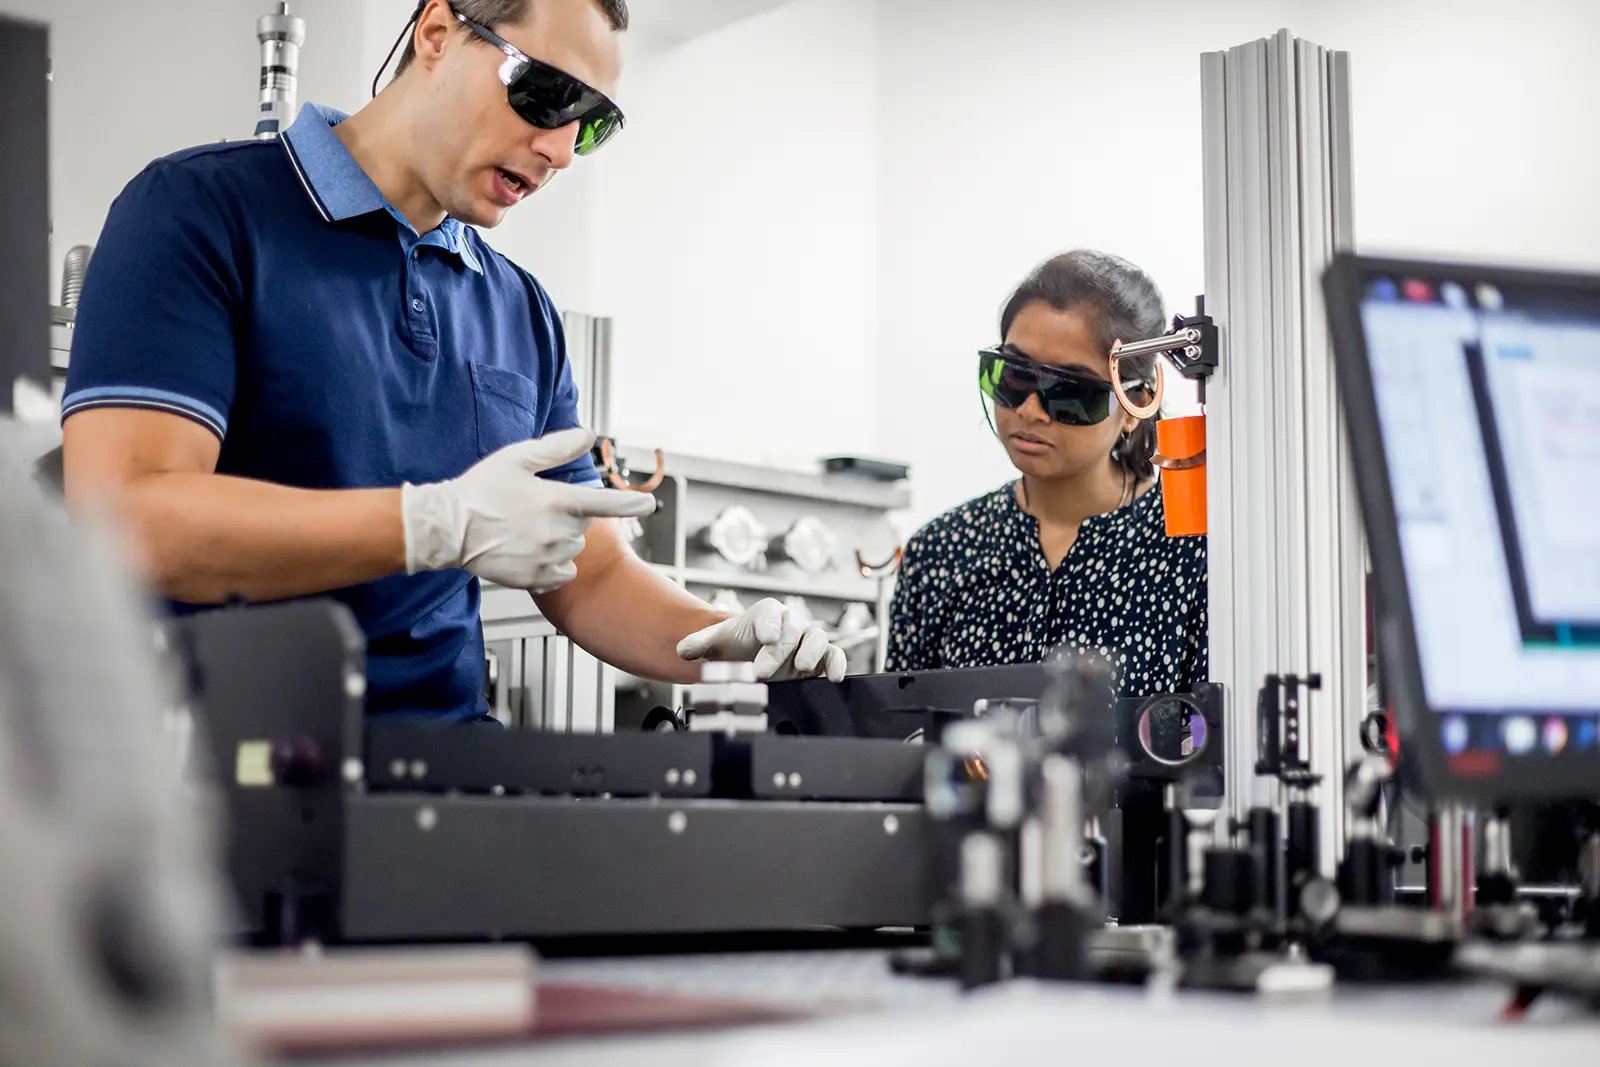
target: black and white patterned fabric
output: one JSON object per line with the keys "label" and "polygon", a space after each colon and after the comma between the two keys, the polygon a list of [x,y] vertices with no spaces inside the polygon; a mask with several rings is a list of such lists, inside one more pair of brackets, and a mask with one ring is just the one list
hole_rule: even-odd
{"label": "black and white patterned fabric", "polygon": [[1122,696],[1132,697],[1187,690],[1207,679],[1207,570],[1205,537],[1167,537],[1160,484],[1126,507],[1084,520],[1075,543],[1053,572],[1041,550],[1037,520],[1021,509],[1012,483],[943,514],[910,538],[893,600],[888,671],[960,668],[1038,662],[1058,646],[1101,650],[1118,666]]}

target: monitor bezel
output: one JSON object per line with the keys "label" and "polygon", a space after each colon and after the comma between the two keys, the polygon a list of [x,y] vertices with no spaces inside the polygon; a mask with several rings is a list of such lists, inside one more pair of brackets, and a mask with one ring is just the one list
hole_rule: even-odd
{"label": "monitor bezel", "polygon": [[1517,756],[1501,753],[1493,771],[1477,765],[1468,772],[1453,770],[1439,732],[1439,713],[1428,704],[1400,540],[1399,529],[1361,311],[1368,283],[1376,277],[1417,278],[1437,283],[1451,281],[1470,287],[1480,284],[1587,291],[1600,306],[1600,274],[1476,263],[1368,256],[1342,252],[1324,273],[1323,284],[1344,428],[1351,453],[1373,575],[1375,636],[1389,708],[1398,730],[1406,775],[1432,797],[1492,804],[1530,800],[1589,799],[1600,795],[1600,746],[1582,758],[1548,755],[1540,750]]}

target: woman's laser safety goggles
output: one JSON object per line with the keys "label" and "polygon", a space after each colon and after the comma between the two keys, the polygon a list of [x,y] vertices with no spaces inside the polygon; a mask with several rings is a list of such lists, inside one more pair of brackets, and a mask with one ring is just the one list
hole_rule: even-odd
{"label": "woman's laser safety goggles", "polygon": [[[1034,361],[1013,350],[1001,346],[980,350],[979,355],[979,385],[981,393],[999,407],[1015,409],[1023,405],[1029,396],[1036,396],[1046,415],[1055,422],[1073,426],[1088,426],[1103,423],[1119,406],[1110,382],[1079,372]],[[1143,382],[1125,382],[1124,389],[1146,388]]]}
{"label": "woman's laser safety goggles", "polygon": [[624,127],[624,117],[618,106],[602,93],[564,71],[528,56],[489,29],[453,12],[463,25],[507,56],[499,71],[499,79],[507,87],[510,106],[524,121],[539,129],[556,130],[578,121],[580,125],[575,152],[579,155],[593,154]]}

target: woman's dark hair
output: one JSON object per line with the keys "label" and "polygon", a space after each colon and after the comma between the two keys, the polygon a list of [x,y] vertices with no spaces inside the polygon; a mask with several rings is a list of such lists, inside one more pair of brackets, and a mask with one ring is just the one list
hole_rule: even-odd
{"label": "woman's dark hair", "polygon": [[[1168,329],[1163,294],[1149,275],[1132,263],[1111,254],[1089,250],[1077,250],[1055,256],[1032,271],[1007,301],[1001,319],[1001,335],[1004,339],[1024,306],[1039,301],[1058,311],[1087,309],[1097,347],[1107,356],[1116,340],[1126,343],[1158,337]],[[1156,452],[1156,419],[1144,420],[1117,445],[1112,457],[1137,479],[1146,480],[1155,474],[1152,459]],[[1129,359],[1119,364],[1125,381],[1131,377],[1153,389],[1156,356]]]}

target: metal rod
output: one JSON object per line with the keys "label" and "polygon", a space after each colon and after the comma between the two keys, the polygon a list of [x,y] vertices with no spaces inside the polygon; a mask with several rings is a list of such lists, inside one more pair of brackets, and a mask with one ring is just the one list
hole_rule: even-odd
{"label": "metal rod", "polygon": [[1115,351],[1118,356],[1126,358],[1163,353],[1199,344],[1202,340],[1200,330],[1193,328],[1184,328],[1163,336],[1142,341],[1121,344]]}
{"label": "metal rod", "polygon": [[1483,836],[1484,848],[1481,866],[1482,873],[1496,875],[1509,875],[1512,871],[1512,846],[1509,820],[1507,816],[1498,812],[1485,819]]}
{"label": "metal rod", "polygon": [[62,308],[77,309],[88,267],[93,250],[91,246],[79,245],[69,250],[64,260],[61,304]]}
{"label": "metal rod", "polygon": [[565,683],[566,687],[566,721],[565,732],[569,734],[573,733],[575,724],[576,672],[576,644],[569,638],[565,640],[567,656]]}
{"label": "metal rod", "polygon": [[1082,897],[1083,873],[1081,864],[1083,824],[1081,801],[1082,779],[1078,765],[1063,756],[1048,756],[1042,766],[1041,836],[1042,840],[1041,875],[1043,899],[1054,902],[1079,903]]}
{"label": "metal rod", "polygon": [[257,35],[260,48],[260,88],[255,135],[258,140],[275,138],[293,122],[297,100],[300,51],[306,40],[306,22],[301,18],[290,15],[288,3],[277,3],[272,13],[258,19]]}

